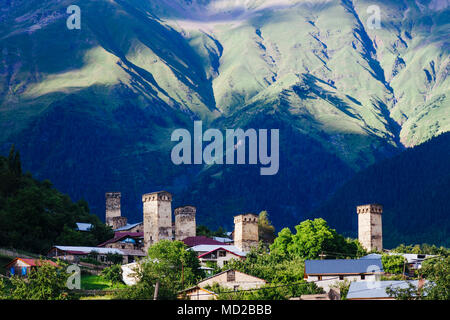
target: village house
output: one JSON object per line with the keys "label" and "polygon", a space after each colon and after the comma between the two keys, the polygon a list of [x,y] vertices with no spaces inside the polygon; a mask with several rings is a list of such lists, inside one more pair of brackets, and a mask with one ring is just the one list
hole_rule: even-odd
{"label": "village house", "polygon": [[[238,215],[234,217],[235,226],[232,239],[225,237],[216,237],[216,239],[196,235],[196,208],[192,206],[184,206],[176,208],[173,213],[174,219],[172,219],[172,196],[169,192],[160,191],[142,195],[143,207],[143,222],[131,225],[127,223],[127,218],[121,215],[121,192],[109,192],[105,194],[106,204],[105,220],[107,224],[111,226],[115,232],[115,237],[99,245],[100,248],[108,248],[120,250],[131,259],[124,259],[124,263],[130,263],[134,261],[133,256],[141,256],[146,254],[149,246],[163,239],[183,241],[192,250],[196,252],[204,268],[210,269],[205,262],[213,262],[219,267],[223,267],[231,259],[243,259],[248,251],[258,245],[258,216],[250,213]],[[143,254],[137,254],[139,250]]]}
{"label": "village house", "polygon": [[237,247],[230,245],[226,245],[223,244],[219,245],[198,245],[191,248],[190,249],[196,252],[200,261],[203,266],[208,266],[207,262],[217,265],[217,267],[221,268],[226,265],[232,259],[245,259],[246,253],[241,251]]}
{"label": "village house", "polygon": [[333,285],[334,286],[346,280],[349,281],[375,281],[378,275],[384,274],[381,259],[338,259],[334,260],[306,260],[304,276],[306,281],[311,282],[315,282],[317,286],[322,287],[327,293]]}
{"label": "village house", "polygon": [[44,264],[49,264],[53,266],[58,267],[58,266],[55,262],[48,260],[43,260],[17,257],[10,262],[5,267],[8,276],[12,276],[16,275],[21,276],[25,276],[29,275],[31,271],[38,268]]}
{"label": "village house", "polygon": [[428,282],[424,280],[404,280],[402,281],[357,281],[350,284],[349,290],[346,298],[349,300],[395,300],[395,298],[389,296],[386,290],[389,287],[396,289],[407,289],[411,283],[419,292],[419,288],[421,288]]}
{"label": "village house", "polygon": [[143,222],[138,222],[140,223],[128,224],[128,223],[125,225],[121,227],[114,229],[115,233],[120,232],[140,233],[143,233]]}
{"label": "village house", "polygon": [[123,263],[127,263],[135,261],[138,258],[146,255],[140,250],[108,248],[96,247],[70,246],[53,246],[47,254],[48,257],[59,258],[59,259],[73,263],[78,262],[83,258],[87,258],[90,254],[95,253],[97,254],[97,260],[106,264],[108,255],[115,254],[122,256],[123,260]]}
{"label": "village house", "polygon": [[112,248],[121,249],[126,249],[139,250],[143,252],[143,232],[115,232],[115,237],[103,243],[98,245],[98,247]]}
{"label": "village house", "polygon": [[291,300],[340,300],[340,292],[339,288],[332,288],[326,293],[318,294],[314,294],[302,295],[299,297],[295,297],[288,299]]}
{"label": "village house", "polygon": [[412,254],[398,253],[390,252],[389,255],[400,255],[404,257],[407,261],[407,264],[408,270],[417,270],[421,268],[422,266],[423,261],[424,261],[431,258],[436,257],[436,255],[418,254]]}
{"label": "village house", "polygon": [[256,289],[261,287],[268,283],[264,280],[235,270],[226,270],[210,277],[204,279],[195,286],[184,290],[180,292],[180,297],[185,297],[190,300],[207,300],[216,299],[217,295],[212,291],[209,288],[216,284],[230,291]]}

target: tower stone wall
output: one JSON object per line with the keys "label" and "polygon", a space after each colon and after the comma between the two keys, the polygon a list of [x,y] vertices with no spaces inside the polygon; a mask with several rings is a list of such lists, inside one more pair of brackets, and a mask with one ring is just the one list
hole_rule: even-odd
{"label": "tower stone wall", "polygon": [[184,207],[179,207],[174,210],[175,220],[175,240],[182,240],[188,237],[196,236],[196,208],[193,206],[182,206]]}
{"label": "tower stone wall", "polygon": [[258,216],[254,214],[243,214],[234,217],[234,222],[235,226],[234,233],[234,245],[242,251],[245,252],[249,252],[251,248],[258,246],[259,237],[258,230]]}
{"label": "tower stone wall", "polygon": [[172,196],[169,192],[162,191],[160,192],[150,193],[142,195],[143,207],[144,240],[144,247],[146,253],[149,247],[149,246],[163,239],[172,240],[172,212],[171,208]]}
{"label": "tower stone wall", "polygon": [[119,192],[109,192],[105,194],[106,204],[105,220],[106,224],[114,228],[113,225],[113,218],[117,217],[121,217],[121,193]]}
{"label": "tower stone wall", "polygon": [[368,204],[368,205],[357,206],[358,222],[358,237],[359,241],[365,249],[370,252],[371,250],[382,251],[383,247],[382,238],[382,217],[383,207],[378,204]]}
{"label": "tower stone wall", "polygon": [[113,217],[112,220],[112,229],[115,230],[123,227],[127,225],[127,218],[125,217],[120,216],[118,217]]}

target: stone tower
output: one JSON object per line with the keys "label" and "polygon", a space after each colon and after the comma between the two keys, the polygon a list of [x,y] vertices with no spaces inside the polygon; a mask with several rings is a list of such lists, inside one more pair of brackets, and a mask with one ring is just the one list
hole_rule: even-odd
{"label": "stone tower", "polygon": [[106,224],[114,228],[113,223],[113,218],[117,217],[121,217],[121,193],[119,192],[107,192],[109,193],[105,193],[106,203],[106,211],[105,216],[106,214],[105,220]]}
{"label": "stone tower", "polygon": [[242,251],[247,253],[253,247],[257,247],[259,239],[258,228],[258,216],[254,214],[243,214],[234,217],[234,222],[235,226],[234,233],[234,245]]}
{"label": "stone tower", "polygon": [[373,250],[380,251],[383,249],[382,242],[382,213],[383,209],[382,205],[376,204],[369,204],[365,205],[357,206],[358,222],[358,237],[359,241],[365,249],[369,252]]}
{"label": "stone tower", "polygon": [[192,206],[182,206],[184,207],[179,207],[174,210],[175,220],[175,240],[182,240],[188,237],[196,236],[196,208]]}
{"label": "stone tower", "polygon": [[149,247],[149,246],[163,239],[172,240],[172,213],[171,206],[172,196],[169,192],[163,191],[151,193],[142,195],[143,207],[144,240],[144,247],[146,253]]}

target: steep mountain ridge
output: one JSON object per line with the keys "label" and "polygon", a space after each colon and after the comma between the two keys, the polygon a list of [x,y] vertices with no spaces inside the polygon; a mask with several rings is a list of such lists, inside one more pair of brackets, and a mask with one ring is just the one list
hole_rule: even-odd
{"label": "steep mountain ridge", "polygon": [[[132,220],[139,220],[141,215],[140,194],[158,189],[167,189],[175,194],[175,205],[190,202],[199,208],[199,219],[211,225],[230,224],[230,216],[238,212],[269,209],[276,226],[294,225],[358,170],[450,129],[448,93],[449,46],[448,39],[448,1],[371,1],[241,0],[233,1],[199,0],[114,0],[67,1],[8,0],[0,12],[0,144],[5,152],[13,142],[21,151],[25,167],[38,177],[51,179],[57,187],[75,199],[86,198],[96,213],[103,218],[104,192],[114,190],[123,191],[124,213]],[[171,132],[177,128],[192,128],[193,119],[203,119],[205,128],[280,128],[280,173],[270,179],[256,176],[258,169],[251,166],[175,166],[170,162]],[[67,30],[67,7],[74,4],[81,7],[81,30]],[[370,29],[368,7],[375,4],[381,9],[381,29]],[[238,179],[240,187],[232,186]]]}
{"label": "steep mountain ridge", "polygon": [[450,246],[449,237],[450,225],[448,221],[448,200],[450,196],[450,169],[448,165],[450,161],[450,133],[444,133],[439,136],[389,159],[378,162],[359,172],[340,188],[325,202],[310,214],[314,217],[327,217],[327,221],[339,231],[353,237],[357,237],[357,221],[356,206],[368,203],[379,202],[383,204],[383,240],[385,248],[391,248],[401,243],[432,243],[437,245]]}

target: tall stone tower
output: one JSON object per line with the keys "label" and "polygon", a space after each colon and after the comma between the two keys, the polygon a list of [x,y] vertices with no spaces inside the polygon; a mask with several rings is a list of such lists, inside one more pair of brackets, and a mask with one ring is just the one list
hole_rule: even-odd
{"label": "tall stone tower", "polygon": [[254,214],[249,213],[240,215],[234,217],[234,222],[235,226],[234,233],[234,245],[242,251],[247,253],[253,247],[257,247],[259,239],[258,228],[258,216]]}
{"label": "tall stone tower", "polygon": [[105,216],[106,214],[105,220],[106,224],[112,227],[114,227],[113,222],[113,218],[117,217],[121,217],[121,193],[119,192],[107,192],[109,193],[105,193],[106,203],[106,211]]}
{"label": "tall stone tower", "polygon": [[163,239],[172,240],[172,212],[171,208],[172,196],[169,192],[163,191],[151,193],[142,195],[143,207],[144,240],[144,247],[146,253],[149,247],[149,246]]}
{"label": "tall stone tower", "polygon": [[383,247],[382,242],[382,215],[383,209],[382,205],[376,204],[370,204],[366,205],[357,206],[358,222],[358,238],[363,247],[369,252],[373,250],[382,251]]}
{"label": "tall stone tower", "polygon": [[182,206],[184,207],[179,207],[174,210],[175,220],[175,240],[182,240],[188,237],[196,236],[196,208],[192,206]]}

